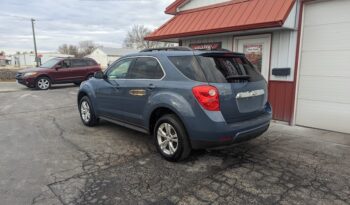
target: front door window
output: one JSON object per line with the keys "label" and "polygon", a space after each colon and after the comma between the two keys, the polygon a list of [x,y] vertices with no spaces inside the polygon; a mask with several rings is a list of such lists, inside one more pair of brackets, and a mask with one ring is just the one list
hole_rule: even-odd
{"label": "front door window", "polygon": [[133,60],[132,58],[128,59],[125,59],[118,62],[111,66],[107,72],[107,78],[110,80],[121,79],[125,79],[128,72],[131,64]]}

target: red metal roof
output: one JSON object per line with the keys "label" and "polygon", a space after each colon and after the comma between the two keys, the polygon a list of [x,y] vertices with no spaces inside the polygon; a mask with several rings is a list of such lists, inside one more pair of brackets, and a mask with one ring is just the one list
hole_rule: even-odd
{"label": "red metal roof", "polygon": [[[278,27],[282,26],[289,14],[296,0],[241,0],[239,1],[234,1],[196,9],[189,10],[177,13],[176,16],[171,19],[144,39],[148,40],[161,40],[175,38],[226,32],[263,28]],[[184,3],[179,0],[172,3],[173,7],[178,6],[176,3]]]}

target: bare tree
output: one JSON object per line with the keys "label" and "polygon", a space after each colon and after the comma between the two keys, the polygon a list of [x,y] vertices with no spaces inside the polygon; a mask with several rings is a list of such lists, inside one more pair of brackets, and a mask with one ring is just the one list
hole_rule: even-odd
{"label": "bare tree", "polygon": [[92,41],[81,41],[80,43],[79,41],[79,46],[64,44],[60,46],[59,45],[58,51],[63,54],[73,55],[76,57],[83,57],[92,53],[92,52],[99,46]]}
{"label": "bare tree", "polygon": [[69,51],[68,47],[70,47],[66,44],[62,44],[64,45],[59,46],[58,51],[62,54],[69,54]]}
{"label": "bare tree", "polygon": [[151,29],[148,28],[143,25],[134,25],[128,32],[126,37],[124,40],[124,46],[128,48],[133,48],[141,50],[141,49],[150,48],[161,47],[174,46],[174,44],[172,43],[162,42],[152,41],[148,41],[144,40],[145,37],[152,32]]}
{"label": "bare tree", "polygon": [[80,42],[79,43],[79,57],[83,57],[90,54],[98,47],[100,47],[92,41],[82,41]]}
{"label": "bare tree", "polygon": [[59,45],[58,51],[63,54],[73,55],[77,57],[79,54],[78,48],[77,46],[64,44],[60,46]]}

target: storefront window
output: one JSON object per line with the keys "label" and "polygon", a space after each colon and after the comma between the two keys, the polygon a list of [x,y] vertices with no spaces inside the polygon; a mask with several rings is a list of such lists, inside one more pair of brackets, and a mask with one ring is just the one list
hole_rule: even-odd
{"label": "storefront window", "polygon": [[262,65],[263,53],[262,55],[263,45],[261,44],[245,44],[243,47],[243,51],[247,58],[259,71],[260,73],[262,70]]}

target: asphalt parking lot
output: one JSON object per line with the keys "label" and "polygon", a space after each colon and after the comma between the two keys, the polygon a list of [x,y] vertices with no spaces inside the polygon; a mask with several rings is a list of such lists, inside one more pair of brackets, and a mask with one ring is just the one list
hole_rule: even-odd
{"label": "asphalt parking lot", "polygon": [[5,205],[28,204],[58,205],[67,204],[340,204],[350,204],[350,135],[298,127],[292,127],[273,123],[268,132],[258,139],[223,150],[195,151],[189,160],[179,163],[171,163],[164,160],[157,154],[150,137],[104,121],[97,127],[87,128],[82,125],[76,106],[77,87],[68,85],[57,87],[48,91],[35,91],[27,89],[21,89],[0,93],[0,203]]}

